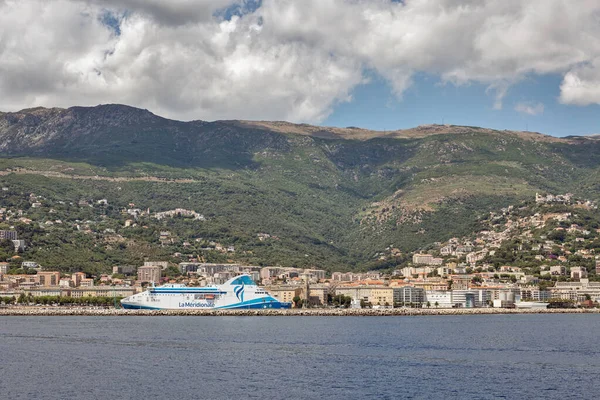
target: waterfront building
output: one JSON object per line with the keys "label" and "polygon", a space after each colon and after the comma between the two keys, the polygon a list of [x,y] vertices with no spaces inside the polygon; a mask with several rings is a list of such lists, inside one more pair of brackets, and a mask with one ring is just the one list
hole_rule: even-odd
{"label": "waterfront building", "polygon": [[535,301],[548,301],[551,297],[551,292],[548,290],[541,290],[536,286],[526,286],[520,288],[520,300],[529,299]]}
{"label": "waterfront building", "polygon": [[279,286],[268,286],[264,289],[271,294],[275,298],[281,302],[288,302],[293,303],[293,299],[296,297],[300,297],[302,293],[302,288],[297,286],[285,285]]}
{"label": "waterfront building", "polygon": [[[330,292],[330,288],[328,285],[318,284],[310,285],[309,290],[309,304],[312,306],[319,306],[326,305],[328,301],[328,296]],[[303,297],[306,298],[306,294],[303,289]]]}
{"label": "waterfront building", "polygon": [[556,282],[555,286],[550,289],[551,297],[560,299],[571,300],[581,302],[586,300],[586,295],[589,295],[592,301],[600,301],[600,282],[590,282],[588,278],[583,278],[576,282]]}
{"label": "waterfront building", "polygon": [[61,288],[57,287],[32,287],[25,291],[25,295],[30,295],[34,297],[51,296],[61,296]]}
{"label": "waterfront building", "polygon": [[373,305],[380,305],[384,306],[387,305],[392,306],[394,303],[394,288],[388,287],[372,287],[368,297],[368,301]]}
{"label": "waterfront building", "polygon": [[393,301],[395,305],[400,303],[407,304],[423,304],[425,296],[425,291],[424,289],[411,286],[406,286],[402,287],[393,287]]}
{"label": "waterfront building", "polygon": [[432,291],[426,291],[424,300],[433,306],[437,302],[439,308],[466,308],[483,307],[491,302],[492,296],[490,291],[483,289],[466,289],[464,290]]}
{"label": "waterfront building", "polygon": [[492,302],[494,308],[513,308],[516,301],[517,301],[519,294],[516,290],[509,289],[497,291],[494,295]]}
{"label": "waterfront building", "polygon": [[458,308],[466,308],[483,307],[491,302],[491,293],[487,290],[481,289],[477,290],[472,289],[468,290],[452,290],[452,302],[454,306]]}
{"label": "waterfront building", "polygon": [[429,302],[433,306],[441,308],[452,308],[453,304],[452,299],[452,291],[425,290],[425,297],[424,301]]}
{"label": "waterfront building", "polygon": [[76,298],[89,297],[127,297],[135,294],[135,288],[127,286],[95,286],[97,287],[78,288],[64,289],[63,288],[61,292],[63,296],[68,296]]}
{"label": "waterfront building", "polygon": [[360,302],[362,300],[368,303],[371,293],[372,287],[368,286],[341,286],[335,288],[335,295],[342,295],[347,296],[351,298],[356,301]]}

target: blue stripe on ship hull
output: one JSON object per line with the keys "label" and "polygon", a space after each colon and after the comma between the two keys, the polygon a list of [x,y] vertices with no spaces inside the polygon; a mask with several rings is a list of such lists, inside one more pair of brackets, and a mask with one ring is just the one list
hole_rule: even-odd
{"label": "blue stripe on ship hull", "polygon": [[121,304],[124,309],[128,309],[151,310],[159,310],[163,308],[155,307],[145,306],[122,303]]}
{"label": "blue stripe on ship hull", "polygon": [[225,306],[217,307],[215,308],[222,309],[262,309],[266,308],[277,309],[291,308],[291,303],[283,303],[278,301],[274,299],[270,301],[264,301],[263,302],[264,298],[260,298]]}

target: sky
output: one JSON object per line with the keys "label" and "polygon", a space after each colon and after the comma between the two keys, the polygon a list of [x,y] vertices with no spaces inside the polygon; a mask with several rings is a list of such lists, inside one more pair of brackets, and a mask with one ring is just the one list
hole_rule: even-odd
{"label": "sky", "polygon": [[388,131],[430,123],[480,126],[502,129],[537,131],[557,136],[600,134],[600,1],[594,0],[211,0],[26,0],[0,0],[0,111],[14,111],[35,106],[62,107],[120,103],[147,109],[159,115],[180,120],[248,119],[253,120],[278,120],[334,126],[354,126]]}

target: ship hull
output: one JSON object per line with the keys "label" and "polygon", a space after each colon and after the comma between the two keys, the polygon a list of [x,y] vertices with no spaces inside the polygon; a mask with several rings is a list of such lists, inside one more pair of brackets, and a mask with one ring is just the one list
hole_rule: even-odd
{"label": "ship hull", "polygon": [[[278,302],[267,305],[259,304],[242,305],[238,305],[221,307],[209,307],[195,308],[196,309],[212,310],[223,309],[290,309],[292,304],[288,303]],[[143,305],[122,303],[122,307],[125,309],[144,310],[189,310],[194,308],[186,308],[184,307],[170,308],[154,307]]]}

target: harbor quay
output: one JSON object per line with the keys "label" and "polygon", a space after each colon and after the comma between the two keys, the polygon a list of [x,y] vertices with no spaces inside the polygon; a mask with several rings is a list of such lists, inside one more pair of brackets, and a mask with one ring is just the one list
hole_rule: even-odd
{"label": "harbor quay", "polygon": [[285,316],[289,317],[300,316],[327,317],[360,316],[436,316],[483,315],[532,314],[600,314],[600,309],[589,308],[517,309],[496,308],[430,309],[404,308],[382,309],[325,308],[315,309],[196,309],[164,310],[136,310],[84,307],[31,307],[12,306],[0,308],[0,316],[133,316]]}

